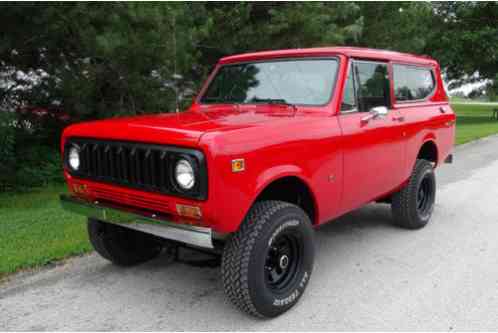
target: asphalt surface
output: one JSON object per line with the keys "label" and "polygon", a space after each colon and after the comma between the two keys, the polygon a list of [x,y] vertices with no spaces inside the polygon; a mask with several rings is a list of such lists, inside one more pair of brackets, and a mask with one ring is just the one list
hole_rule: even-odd
{"label": "asphalt surface", "polygon": [[239,312],[224,299],[218,267],[209,267],[214,263],[201,255],[185,252],[182,257],[188,262],[171,262],[166,255],[140,266],[128,269],[115,267],[94,254],[70,260],[65,264],[32,273],[21,273],[0,285],[0,330],[274,330],[278,331],[299,330],[498,330],[498,135],[456,149],[454,164],[443,166],[437,173],[438,184],[437,205],[431,223],[423,230],[409,231],[392,226],[389,206],[381,204],[367,206],[319,228],[316,233],[317,247],[316,265],[307,291],[297,306],[287,313],[273,320],[257,320]]}

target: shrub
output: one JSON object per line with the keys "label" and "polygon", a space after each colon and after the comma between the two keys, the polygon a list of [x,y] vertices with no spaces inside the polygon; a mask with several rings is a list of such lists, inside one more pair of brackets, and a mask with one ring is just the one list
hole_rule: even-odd
{"label": "shrub", "polygon": [[0,167],[0,192],[15,190],[25,190],[33,187],[44,186],[50,183],[63,182],[61,159],[58,149],[41,140],[39,136],[34,135],[20,125],[16,114],[8,112],[0,112],[0,154],[1,158]]}
{"label": "shrub", "polygon": [[45,186],[51,183],[58,183],[63,181],[62,164],[60,154],[56,149],[46,146],[36,145],[25,148],[18,149],[17,154],[16,165],[18,166],[15,177],[16,182],[15,187],[18,190],[24,190],[32,187]]}
{"label": "shrub", "polygon": [[4,191],[7,186],[15,177],[15,129],[15,114],[3,111],[5,112],[0,112],[0,154],[1,158],[0,169],[0,191]]}

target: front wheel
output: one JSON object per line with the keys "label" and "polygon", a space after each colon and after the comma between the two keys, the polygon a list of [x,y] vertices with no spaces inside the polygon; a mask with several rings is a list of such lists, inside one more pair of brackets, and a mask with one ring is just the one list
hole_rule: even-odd
{"label": "front wheel", "polygon": [[433,165],[428,160],[418,159],[416,163],[407,185],[398,192],[393,195],[392,200],[392,210],[394,221],[399,226],[410,229],[416,229],[424,227],[429,221],[431,217],[434,208],[436,192],[436,183]]}
{"label": "front wheel", "polygon": [[313,231],[310,220],[304,211],[297,206],[289,203],[278,201],[263,201],[255,204],[237,231],[225,246],[222,261],[222,278],[225,292],[232,303],[245,312],[258,317],[274,317],[280,315],[295,305],[304,292],[313,270],[314,252]]}
{"label": "front wheel", "polygon": [[161,251],[163,246],[159,240],[154,236],[141,232],[93,219],[88,219],[88,233],[90,241],[94,248],[101,256],[119,266],[130,266],[144,262],[157,256]]}

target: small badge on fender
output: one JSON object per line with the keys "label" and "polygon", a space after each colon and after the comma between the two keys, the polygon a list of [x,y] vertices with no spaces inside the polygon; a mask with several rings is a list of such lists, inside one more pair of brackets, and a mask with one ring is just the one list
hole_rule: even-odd
{"label": "small badge on fender", "polygon": [[232,172],[240,172],[245,170],[245,160],[243,159],[235,159],[231,161],[232,168]]}

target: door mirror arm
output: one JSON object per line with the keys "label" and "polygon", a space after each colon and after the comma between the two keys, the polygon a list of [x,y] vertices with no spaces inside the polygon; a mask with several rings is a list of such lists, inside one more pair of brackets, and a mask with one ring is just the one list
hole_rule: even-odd
{"label": "door mirror arm", "polygon": [[370,121],[371,120],[384,117],[387,116],[387,115],[389,111],[387,107],[383,106],[378,106],[371,109],[370,108],[369,114],[361,119],[362,123],[366,123]]}

